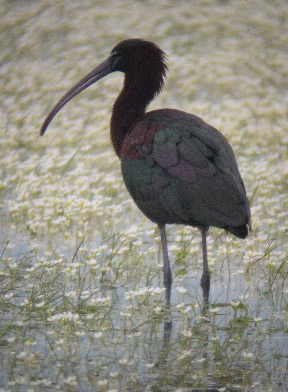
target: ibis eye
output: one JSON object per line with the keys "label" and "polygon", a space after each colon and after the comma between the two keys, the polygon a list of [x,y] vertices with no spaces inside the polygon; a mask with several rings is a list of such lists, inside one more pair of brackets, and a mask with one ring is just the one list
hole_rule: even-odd
{"label": "ibis eye", "polygon": [[111,66],[113,70],[119,70],[123,67],[121,67],[122,59],[121,55],[116,51],[115,51],[111,53]]}

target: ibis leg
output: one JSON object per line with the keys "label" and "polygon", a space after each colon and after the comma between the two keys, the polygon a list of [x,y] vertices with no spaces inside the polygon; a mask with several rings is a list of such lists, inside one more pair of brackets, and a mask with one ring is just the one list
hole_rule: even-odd
{"label": "ibis leg", "polygon": [[208,227],[204,226],[200,228],[202,238],[202,242],[203,262],[203,273],[201,279],[201,285],[203,292],[203,294],[204,304],[208,304],[209,300],[210,284],[210,274],[208,265],[207,250],[207,244],[206,237],[208,229]]}
{"label": "ibis leg", "polygon": [[162,249],[163,257],[163,283],[166,290],[165,291],[166,307],[170,307],[171,290],[172,282],[172,275],[169,261],[167,243],[165,228],[165,225],[159,225],[160,232],[161,236]]}

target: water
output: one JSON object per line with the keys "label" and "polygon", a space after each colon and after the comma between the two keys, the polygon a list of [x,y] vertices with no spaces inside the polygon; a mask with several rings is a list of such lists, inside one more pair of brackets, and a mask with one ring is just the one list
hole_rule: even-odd
{"label": "water", "polygon": [[[1,104],[0,208],[1,216],[0,249],[0,329],[0,385],[1,391],[190,391],[247,391],[282,392],[288,390],[287,373],[288,344],[287,339],[287,146],[287,26],[288,8],[285,1],[269,2],[257,0],[252,3],[227,1],[171,2],[133,1],[119,2],[108,0],[63,1],[52,5],[48,0],[28,1],[1,1]],[[173,107],[198,114],[222,131],[234,147],[252,206],[253,230],[248,239],[241,241],[216,229],[210,229],[208,239],[208,257],[212,275],[210,307],[206,315],[202,312],[200,236],[196,229],[170,226],[168,231],[169,249],[174,276],[171,313],[165,310],[159,233],[155,227],[143,217],[131,201],[122,182],[118,159],[114,155],[109,139],[109,119],[112,105],[122,83],[121,75],[112,75],[84,93],[57,116],[42,139],[38,136],[41,123],[50,108],[66,90],[105,58],[113,46],[122,39],[133,36],[146,38],[158,43],[168,56],[170,73],[164,90],[152,107]]]}

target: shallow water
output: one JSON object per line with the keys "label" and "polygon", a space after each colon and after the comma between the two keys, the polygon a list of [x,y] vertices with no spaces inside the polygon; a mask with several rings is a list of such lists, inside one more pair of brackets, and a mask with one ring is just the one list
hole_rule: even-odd
{"label": "shallow water", "polygon": [[[53,4],[47,0],[1,1],[1,48],[0,59],[1,85],[0,230],[0,391],[199,391],[247,391],[282,392],[288,390],[287,293],[287,190],[288,168],[287,74],[288,8],[286,1],[205,1],[143,1],[64,1]],[[112,75],[83,93],[58,114],[43,138],[38,136],[41,123],[50,108],[68,88],[105,58],[115,44],[126,37],[142,37],[156,42],[168,55],[170,72],[164,90],[150,108],[173,107],[195,113],[222,131],[233,146],[252,206],[253,231],[244,242],[216,229],[209,230],[208,243],[209,263],[212,275],[210,310],[203,316],[200,283],[202,265],[199,233],[193,228],[170,226],[168,232],[169,248],[173,270],[172,308],[170,314],[165,310],[162,283],[162,263],[159,232],[135,207],[123,186],[119,165],[109,141],[109,119],[113,102],[121,87],[122,75]]]}

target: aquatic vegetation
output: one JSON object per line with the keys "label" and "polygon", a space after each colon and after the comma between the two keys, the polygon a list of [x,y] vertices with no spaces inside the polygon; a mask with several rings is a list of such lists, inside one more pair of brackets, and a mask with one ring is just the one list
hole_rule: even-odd
{"label": "aquatic vegetation", "polygon": [[[114,391],[182,391],[193,390],[281,392],[287,390],[287,314],[288,172],[287,65],[288,9],[285,1],[213,1],[173,2],[169,0],[127,2],[127,7],[114,1],[63,1],[54,4],[42,0],[35,2],[2,2],[1,7],[1,72],[0,191],[1,226],[0,231],[0,392],[28,390],[41,391],[57,390]],[[203,316],[199,280],[202,264],[198,231],[185,227],[168,227],[168,237],[174,278],[171,320],[164,307],[160,238],[157,229],[143,217],[131,201],[122,182],[118,159],[114,156],[109,139],[109,118],[112,104],[120,88],[121,76],[116,74],[88,91],[58,115],[45,139],[38,136],[41,123],[46,113],[63,92],[102,59],[116,42],[127,38],[127,34],[146,38],[158,43],[168,53],[170,70],[165,89],[152,107],[173,107],[198,114],[223,132],[235,150],[252,206],[253,231],[246,241],[240,241],[216,229],[209,230],[208,254],[212,277],[211,305],[208,313]]]}

